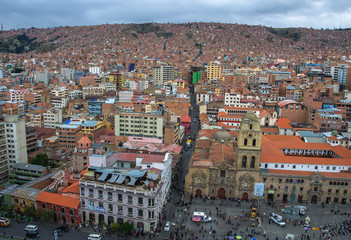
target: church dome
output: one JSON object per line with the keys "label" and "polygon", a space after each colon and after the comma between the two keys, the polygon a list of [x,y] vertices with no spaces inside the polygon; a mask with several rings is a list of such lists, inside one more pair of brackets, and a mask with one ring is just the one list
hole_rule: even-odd
{"label": "church dome", "polygon": [[214,136],[213,136],[215,140],[221,142],[225,142],[229,141],[232,137],[230,133],[226,131],[222,131],[224,130],[220,131],[214,134]]}

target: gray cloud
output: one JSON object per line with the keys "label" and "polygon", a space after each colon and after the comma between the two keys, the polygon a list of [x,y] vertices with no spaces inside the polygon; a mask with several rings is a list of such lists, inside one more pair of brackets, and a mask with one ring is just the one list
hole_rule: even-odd
{"label": "gray cloud", "polygon": [[176,23],[200,21],[207,22],[222,22],[279,27],[311,27],[320,28],[351,27],[351,2],[347,0],[226,0],[176,0],[131,0],[127,1],[111,0],[59,0],[55,1],[39,0],[14,0],[10,1],[0,0],[0,20],[4,25],[5,29],[37,27],[43,28],[70,25],[94,25],[108,23],[153,22],[172,22]]}

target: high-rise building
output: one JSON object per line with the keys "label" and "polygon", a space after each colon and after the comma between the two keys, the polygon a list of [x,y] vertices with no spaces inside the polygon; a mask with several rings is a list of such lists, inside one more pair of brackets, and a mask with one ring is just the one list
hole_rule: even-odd
{"label": "high-rise building", "polygon": [[175,67],[165,63],[158,66],[155,66],[153,69],[153,77],[154,85],[157,86],[162,86],[164,82],[173,81],[175,78]]}
{"label": "high-rise building", "polygon": [[123,87],[124,81],[124,75],[122,73],[114,72],[109,75],[109,81],[115,84],[116,84],[116,89],[121,89]]}
{"label": "high-rise building", "polygon": [[207,66],[207,79],[210,80],[219,79],[217,80],[221,79],[221,67],[220,65],[215,63],[211,63],[211,64]]}
{"label": "high-rise building", "polygon": [[15,115],[4,115],[5,129],[7,149],[7,153],[9,161],[9,166],[12,170],[12,166],[16,163],[28,163],[26,135],[25,120],[19,118]]}
{"label": "high-rise building", "polygon": [[1,184],[7,181],[8,177],[9,169],[8,171],[8,167],[7,148],[6,143],[5,128],[5,124],[3,119],[1,116],[0,123],[0,184]]}

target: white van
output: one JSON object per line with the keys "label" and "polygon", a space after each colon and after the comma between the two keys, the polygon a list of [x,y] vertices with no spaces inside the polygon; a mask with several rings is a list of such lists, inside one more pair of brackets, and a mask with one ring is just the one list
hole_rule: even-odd
{"label": "white van", "polygon": [[35,225],[28,225],[25,227],[25,231],[37,231],[38,229],[39,228]]}
{"label": "white van", "polygon": [[91,234],[88,236],[88,240],[101,240],[102,238],[103,237],[99,234]]}

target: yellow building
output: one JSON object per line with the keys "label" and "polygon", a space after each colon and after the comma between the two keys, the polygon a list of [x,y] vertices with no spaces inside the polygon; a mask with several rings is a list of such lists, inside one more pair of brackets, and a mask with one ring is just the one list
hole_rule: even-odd
{"label": "yellow building", "polygon": [[221,66],[219,64],[211,63],[211,64],[207,66],[207,78],[208,80],[212,80],[217,79],[222,80],[221,71]]}
{"label": "yellow building", "polygon": [[14,206],[14,210],[17,212],[25,213],[24,212],[25,207],[30,207],[33,209],[37,209],[37,206],[36,199],[41,191],[41,190],[36,189],[32,188],[22,188],[15,190],[11,195],[11,201]]}
{"label": "yellow building", "polygon": [[121,73],[111,73],[109,76],[109,81],[115,83],[117,89],[121,89],[124,83],[124,75]]}
{"label": "yellow building", "polygon": [[81,129],[80,133],[84,134],[91,135],[95,133],[99,130],[105,126],[104,121],[86,121],[81,124]]}

